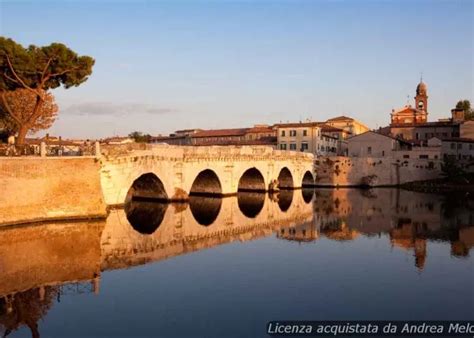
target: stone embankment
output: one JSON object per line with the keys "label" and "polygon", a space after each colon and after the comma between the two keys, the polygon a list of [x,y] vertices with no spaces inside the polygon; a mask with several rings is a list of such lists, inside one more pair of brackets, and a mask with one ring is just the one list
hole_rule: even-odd
{"label": "stone embankment", "polygon": [[106,217],[106,209],[101,188],[99,175],[100,165],[97,159],[93,157],[20,157],[16,158],[0,158],[0,222],[0,226],[47,220]]}

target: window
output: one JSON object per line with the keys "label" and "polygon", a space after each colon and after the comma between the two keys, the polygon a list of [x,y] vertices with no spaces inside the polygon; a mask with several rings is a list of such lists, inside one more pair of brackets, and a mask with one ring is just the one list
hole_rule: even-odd
{"label": "window", "polygon": [[419,158],[422,159],[427,159],[430,157],[427,155],[419,155]]}
{"label": "window", "polygon": [[367,150],[367,154],[370,154],[368,155],[372,154],[372,147],[368,147]]}
{"label": "window", "polygon": [[403,155],[403,158],[409,158],[411,157],[407,154]]}
{"label": "window", "polygon": [[473,144],[469,144],[469,150],[473,150]]}
{"label": "window", "polygon": [[290,137],[292,137],[296,136],[296,130],[290,130]]}
{"label": "window", "polygon": [[462,149],[462,143],[458,143],[457,145],[457,149]]}
{"label": "window", "polygon": [[297,144],[294,143],[290,144],[290,150],[296,150],[296,145]]}
{"label": "window", "polygon": [[287,144],[283,144],[285,143],[281,144],[280,145],[280,149],[283,150],[287,150]]}
{"label": "window", "polygon": [[285,130],[282,130],[281,132],[281,136],[284,137],[285,137]]}
{"label": "window", "polygon": [[307,130],[305,130],[307,129],[303,130],[303,136],[307,136]]}
{"label": "window", "polygon": [[455,143],[451,143],[450,145],[451,149],[455,149]]}
{"label": "window", "polygon": [[308,150],[308,143],[306,142],[302,142],[301,147],[301,151],[305,151]]}
{"label": "window", "polygon": [[382,151],[382,157],[386,156],[385,155],[385,151]]}

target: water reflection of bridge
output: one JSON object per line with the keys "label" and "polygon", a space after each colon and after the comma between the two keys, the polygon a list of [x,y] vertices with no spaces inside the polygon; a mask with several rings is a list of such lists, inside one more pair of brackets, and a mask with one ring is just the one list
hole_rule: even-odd
{"label": "water reflection of bridge", "polygon": [[[233,241],[245,241],[269,235],[277,229],[296,226],[301,223],[312,222],[313,214],[311,199],[305,198],[301,191],[281,191],[278,196],[273,197],[267,194],[241,193],[237,196],[220,199],[199,197],[190,200],[189,204],[160,205],[155,203],[135,202],[125,208],[128,213],[121,209],[112,211],[108,218],[102,236],[102,257],[101,270],[107,270],[131,266],[208,248]],[[157,221],[151,228],[149,220]]]}

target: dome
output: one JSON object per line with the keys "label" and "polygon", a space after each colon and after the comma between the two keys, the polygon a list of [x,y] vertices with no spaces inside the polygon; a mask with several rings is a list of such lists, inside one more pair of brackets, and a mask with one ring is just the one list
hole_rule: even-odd
{"label": "dome", "polygon": [[427,86],[422,80],[418,85],[416,89],[416,94],[419,95],[427,95]]}

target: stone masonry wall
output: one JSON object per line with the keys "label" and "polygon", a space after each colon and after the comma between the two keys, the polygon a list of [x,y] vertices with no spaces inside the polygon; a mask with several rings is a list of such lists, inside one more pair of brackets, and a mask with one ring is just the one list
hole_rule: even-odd
{"label": "stone masonry wall", "polygon": [[59,219],[106,216],[106,209],[100,183],[100,171],[99,162],[94,158],[89,157],[73,158],[60,157],[42,158],[36,157],[32,158],[0,158],[0,226],[4,225],[54,219]]}
{"label": "stone masonry wall", "polygon": [[383,186],[403,184],[409,182],[427,180],[439,178],[441,173],[440,164],[440,160],[426,159],[416,159],[398,160],[387,158],[369,158],[332,157],[328,158],[315,160],[316,185],[339,186],[353,186],[362,185]]}

